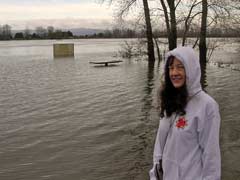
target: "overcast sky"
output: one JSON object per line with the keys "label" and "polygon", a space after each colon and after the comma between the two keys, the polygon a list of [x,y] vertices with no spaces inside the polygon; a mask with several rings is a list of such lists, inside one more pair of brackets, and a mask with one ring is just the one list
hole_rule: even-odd
{"label": "overcast sky", "polygon": [[100,0],[0,0],[0,25],[7,24],[11,25],[12,29],[24,29],[27,27],[31,29],[37,26],[41,26],[45,27],[51,25],[55,27],[62,28],[76,28],[80,27],[91,28],[100,28],[105,29],[110,27],[112,23],[112,11],[111,7],[99,3]]}

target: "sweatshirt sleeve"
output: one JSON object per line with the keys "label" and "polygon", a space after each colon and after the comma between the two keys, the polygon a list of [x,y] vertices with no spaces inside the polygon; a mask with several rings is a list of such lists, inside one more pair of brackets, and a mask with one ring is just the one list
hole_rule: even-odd
{"label": "sweatshirt sleeve", "polygon": [[159,126],[156,137],[155,142],[153,156],[153,166],[149,173],[150,179],[151,180],[156,180],[156,174],[155,170],[157,165],[158,165],[160,160],[162,159],[163,149],[166,142],[167,135],[170,127],[170,123],[168,118],[164,118],[160,120],[159,125]]}
{"label": "sweatshirt sleeve", "polygon": [[206,115],[200,126],[199,133],[199,142],[201,147],[203,151],[202,161],[203,165],[203,180],[220,180],[221,174],[221,157],[219,143],[220,118],[219,109],[217,103],[213,103],[206,106]]}

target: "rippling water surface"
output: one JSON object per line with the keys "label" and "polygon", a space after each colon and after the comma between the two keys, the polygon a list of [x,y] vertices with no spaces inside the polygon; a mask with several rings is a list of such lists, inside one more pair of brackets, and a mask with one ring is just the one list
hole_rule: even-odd
{"label": "rippling water surface", "polygon": [[[161,74],[161,68],[149,69],[145,61],[124,60],[120,65],[106,67],[90,65],[89,61],[96,61],[118,59],[115,54],[119,49],[119,43],[123,40],[68,40],[75,43],[75,58],[52,59],[52,45],[56,41],[20,41],[0,42],[0,180],[7,180],[62,180],[114,180],[143,180],[148,179],[148,171],[151,167],[153,144],[158,124],[158,115],[153,106]],[[234,180],[240,176],[240,123],[239,119],[240,95],[240,72],[209,65],[207,69],[207,80],[208,84],[207,91],[219,102],[222,116],[221,139],[223,180]],[[239,56],[239,51],[233,53],[230,57]],[[233,50],[238,45],[233,44]]]}

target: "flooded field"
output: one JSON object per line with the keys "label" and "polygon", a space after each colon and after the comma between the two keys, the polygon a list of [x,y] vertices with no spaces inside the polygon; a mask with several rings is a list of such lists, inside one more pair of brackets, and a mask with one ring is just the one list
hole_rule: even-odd
{"label": "flooded field", "polygon": [[[53,59],[53,43],[59,42],[50,40],[36,41],[0,41],[0,163],[0,180],[113,180],[148,180],[148,172],[151,166],[153,145],[159,119],[157,110],[153,107],[157,90],[160,85],[162,66],[149,69],[146,61],[139,61],[122,59],[116,55],[123,40],[119,39],[106,40],[65,40],[75,44],[75,58]],[[240,111],[240,72],[232,70],[230,66],[223,68],[219,67],[216,62],[235,64],[240,64],[240,46],[239,39],[219,39],[218,48],[214,51],[211,61],[207,67],[207,92],[219,102],[222,119],[221,130],[222,180],[237,180],[240,176]],[[105,60],[124,60],[120,64],[108,67],[91,65],[89,61],[102,61]]]}

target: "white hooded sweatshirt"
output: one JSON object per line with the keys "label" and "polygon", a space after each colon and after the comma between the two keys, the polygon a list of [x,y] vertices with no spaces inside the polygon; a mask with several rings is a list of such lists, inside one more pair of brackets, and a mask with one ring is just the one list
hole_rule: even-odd
{"label": "white hooded sweatshirt", "polygon": [[174,114],[169,118],[165,117],[160,120],[159,127],[155,142],[153,158],[153,167],[150,171],[150,180],[156,180],[155,171],[156,164],[162,159],[163,175],[163,180],[220,180],[221,172],[221,162],[219,141],[220,118],[218,104],[207,94],[202,90],[200,82],[201,71],[199,61],[193,49],[189,47],[179,47],[167,53],[166,60],[169,56],[173,56],[182,62],[185,68],[186,78],[186,83],[189,96],[189,100],[185,109],[186,113],[183,117],[178,115]]}

